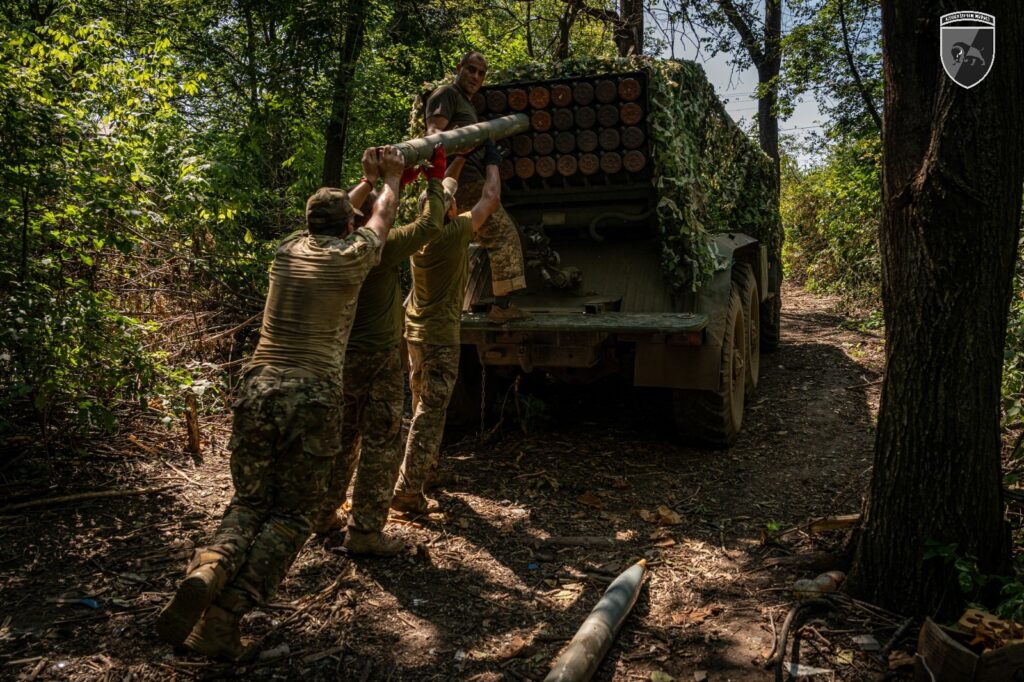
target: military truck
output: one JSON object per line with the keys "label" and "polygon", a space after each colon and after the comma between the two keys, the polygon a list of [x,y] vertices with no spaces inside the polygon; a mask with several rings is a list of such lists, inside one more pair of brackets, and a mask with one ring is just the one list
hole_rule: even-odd
{"label": "military truck", "polygon": [[[571,384],[585,384],[619,374],[635,386],[671,389],[676,426],[686,438],[714,447],[730,446],[741,428],[745,401],[758,386],[761,350],[777,345],[780,273],[777,197],[767,159],[731,121],[696,65],[631,62],[632,69],[607,69],[563,77],[504,80],[482,89],[473,99],[482,122],[520,112],[530,116],[530,130],[501,142],[507,155],[502,165],[502,203],[521,228],[529,286],[512,300],[531,316],[497,326],[486,318],[493,296],[486,250],[473,247],[462,324],[463,355],[452,411],[480,415],[480,376],[494,377],[513,372],[541,372]],[[670,179],[664,173],[680,167],[672,153],[715,156],[689,160],[687,177]],[[755,195],[766,205],[752,208],[743,204]],[[671,119],[665,109],[692,113]],[[579,280],[566,288],[566,276]]]}

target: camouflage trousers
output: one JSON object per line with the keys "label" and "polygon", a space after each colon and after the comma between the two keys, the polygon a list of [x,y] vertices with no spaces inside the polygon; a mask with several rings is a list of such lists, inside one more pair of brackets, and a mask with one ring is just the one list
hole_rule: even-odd
{"label": "camouflage trousers", "polygon": [[410,342],[408,346],[411,367],[410,380],[413,402],[413,414],[406,445],[405,457],[397,490],[404,494],[422,493],[424,484],[430,474],[437,469],[439,450],[443,435],[447,409],[458,374],[460,347],[456,345],[442,345],[422,344]]}
{"label": "camouflage trousers", "polygon": [[[500,204],[476,234],[476,241],[487,250],[490,263],[492,280],[492,289],[495,296],[503,296],[526,287],[523,252],[518,230],[511,217]],[[460,211],[469,210],[480,198],[483,187],[483,181],[477,181],[458,186],[456,201]]]}
{"label": "camouflage trousers", "polygon": [[192,567],[214,561],[222,564],[230,577],[218,602],[237,613],[272,599],[297,555],[312,532],[314,517],[322,506],[330,483],[335,454],[340,447],[341,423],[341,389],[337,382],[317,379],[298,371],[263,368],[261,373],[248,376],[234,405],[230,466],[235,492],[209,545],[198,551]]}
{"label": "camouflage trousers", "polygon": [[380,531],[386,523],[402,459],[401,440],[401,426],[404,404],[404,367],[399,346],[384,351],[347,353],[345,358],[344,407],[341,447],[336,458],[334,472],[321,518],[328,517],[344,502],[350,481],[357,467],[349,526],[364,531]]}

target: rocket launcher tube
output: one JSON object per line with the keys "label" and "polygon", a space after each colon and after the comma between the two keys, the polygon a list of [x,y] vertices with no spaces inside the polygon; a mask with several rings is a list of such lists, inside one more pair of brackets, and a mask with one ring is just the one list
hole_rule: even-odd
{"label": "rocket launcher tube", "polygon": [[544,682],[584,682],[591,679],[610,647],[621,626],[635,604],[639,595],[643,580],[646,562],[641,560],[621,574],[613,581],[563,653],[556,661]]}
{"label": "rocket launcher tube", "polygon": [[439,143],[443,144],[446,154],[450,155],[472,149],[482,144],[488,139],[497,140],[528,131],[530,126],[530,118],[525,114],[514,114],[422,137],[404,141],[395,145],[404,157],[404,166],[408,168],[430,159],[433,154],[434,147]]}

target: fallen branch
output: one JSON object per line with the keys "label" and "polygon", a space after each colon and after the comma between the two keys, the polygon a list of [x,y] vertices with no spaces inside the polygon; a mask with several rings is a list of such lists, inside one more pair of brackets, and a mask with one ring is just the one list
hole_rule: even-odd
{"label": "fallen branch", "polygon": [[854,527],[860,522],[861,515],[857,513],[827,518],[815,519],[810,523],[808,531],[812,534],[847,529]]}
{"label": "fallen branch", "polygon": [[[826,598],[803,600],[794,605],[789,612],[774,643],[772,653],[766,663],[766,667],[770,668],[774,667],[775,675],[775,682],[783,682],[783,664],[785,657],[785,648],[791,627],[801,611],[816,609],[834,609],[835,605]],[[796,659],[792,663],[797,664]]]}
{"label": "fallen branch", "polygon": [[202,488],[202,484],[198,481],[190,477],[177,467],[166,460],[161,458],[160,461],[186,481]]}
{"label": "fallen branch", "polygon": [[884,377],[875,381],[865,382],[844,387],[847,390],[853,390],[870,387],[880,384],[884,381]]}
{"label": "fallen branch", "polygon": [[617,547],[617,541],[612,538],[597,536],[553,536],[548,538],[539,540],[539,544],[549,546],[569,546],[582,547],[605,548],[613,548]]}
{"label": "fallen branch", "polygon": [[163,487],[141,489],[96,491],[41,499],[8,505],[0,509],[1,513],[37,507],[96,499],[113,498],[160,493],[174,486],[161,486]]}

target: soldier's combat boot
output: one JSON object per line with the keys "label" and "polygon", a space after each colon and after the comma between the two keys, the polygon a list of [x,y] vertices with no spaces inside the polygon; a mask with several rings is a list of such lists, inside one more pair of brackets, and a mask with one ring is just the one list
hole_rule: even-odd
{"label": "soldier's combat boot", "polygon": [[442,488],[452,485],[456,480],[454,475],[448,471],[440,472],[436,468],[429,471],[423,485],[423,490],[427,492],[435,489]]}
{"label": "soldier's combat boot", "polygon": [[420,514],[428,514],[440,511],[440,505],[436,500],[430,499],[421,493],[395,493],[390,506],[394,510],[405,513]]}
{"label": "soldier's combat boot", "polygon": [[488,320],[493,323],[502,324],[510,321],[529,318],[530,314],[510,302],[507,297],[503,296],[497,297],[488,314]]}
{"label": "soldier's combat boot", "polygon": [[[156,625],[157,633],[162,640],[173,645],[180,645],[186,638],[227,581],[228,575],[222,561],[210,561],[192,568],[180,585],[171,600],[159,614]],[[197,557],[198,562],[205,558],[202,554]]]}
{"label": "soldier's combat boot", "polygon": [[356,555],[384,557],[390,557],[402,553],[405,548],[404,542],[399,538],[390,537],[379,531],[365,531],[350,527],[347,531],[343,546],[349,553]]}
{"label": "soldier's combat boot", "polygon": [[339,510],[334,510],[330,512],[322,514],[316,522],[315,531],[316,535],[328,535],[337,530],[345,531],[347,523],[347,518],[345,514]]}
{"label": "soldier's combat boot", "polygon": [[235,662],[245,657],[249,649],[240,637],[239,625],[240,617],[214,603],[209,607],[195,628],[184,641],[184,645],[193,652],[212,658]]}

